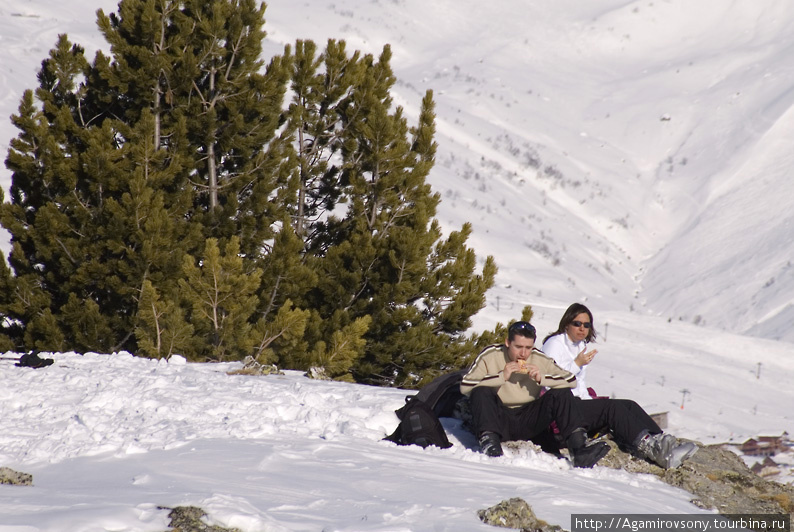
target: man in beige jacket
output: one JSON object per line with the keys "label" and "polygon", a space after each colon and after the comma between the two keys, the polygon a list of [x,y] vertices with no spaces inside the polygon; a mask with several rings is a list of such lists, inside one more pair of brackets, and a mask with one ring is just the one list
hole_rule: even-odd
{"label": "man in beige jacket", "polygon": [[[473,416],[473,421],[482,452],[489,456],[502,456],[501,441],[532,439],[547,429],[554,420],[568,448],[574,467],[591,467],[607,454],[609,447],[604,441],[588,445],[584,418],[571,392],[576,383],[575,375],[556,365],[553,360],[534,347],[536,332],[535,327],[523,320],[510,325],[505,345],[490,346],[481,352],[461,382],[461,392],[469,397]],[[543,387],[549,388],[542,394]]]}

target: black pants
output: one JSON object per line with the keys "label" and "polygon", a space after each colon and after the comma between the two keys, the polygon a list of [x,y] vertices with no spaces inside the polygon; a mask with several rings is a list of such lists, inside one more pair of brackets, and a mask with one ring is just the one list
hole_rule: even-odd
{"label": "black pants", "polygon": [[586,420],[580,405],[581,401],[573,396],[570,389],[551,389],[537,399],[519,407],[511,408],[505,406],[497,395],[499,388],[483,386],[478,386],[473,389],[470,395],[470,402],[474,427],[478,435],[486,431],[498,433],[503,441],[522,440],[530,440],[547,430],[551,422],[555,421],[560,431],[561,436],[564,442],[576,428],[585,427]]}
{"label": "black pants", "polygon": [[616,441],[622,446],[631,447],[641,431],[646,430],[651,434],[657,434],[663,432],[649,415],[635,401],[623,399],[601,399],[583,400],[576,397],[580,409],[585,419],[585,427],[589,433],[600,432],[611,432]]}
{"label": "black pants", "polygon": [[538,399],[520,407],[508,408],[499,400],[497,388],[479,386],[470,393],[470,401],[474,427],[478,434],[487,431],[498,433],[503,441],[520,440],[536,440],[548,452],[553,452],[547,440],[551,435],[550,423],[554,421],[559,431],[558,438],[563,445],[574,429],[581,427],[587,429],[589,433],[609,431],[621,446],[630,448],[643,429],[654,435],[663,432],[649,415],[634,401],[622,399],[601,399],[583,400],[572,395],[570,389],[550,389]]}

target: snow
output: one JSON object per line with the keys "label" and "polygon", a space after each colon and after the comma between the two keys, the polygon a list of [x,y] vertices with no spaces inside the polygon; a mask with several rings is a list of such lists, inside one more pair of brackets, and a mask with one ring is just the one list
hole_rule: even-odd
{"label": "snow", "polygon": [[[553,330],[567,305],[578,300],[591,307],[601,339],[587,378],[600,394],[636,399],[649,412],[669,412],[669,432],[708,443],[740,442],[759,435],[794,434],[794,267],[792,151],[794,88],[794,3],[753,1],[511,0],[491,4],[470,0],[270,1],[265,56],[298,39],[344,38],[352,48],[377,55],[387,42],[392,45],[396,100],[414,120],[424,91],[434,90],[439,150],[429,183],[443,196],[438,217],[446,231],[472,222],[471,243],[481,260],[493,254],[500,269],[485,309],[475,318],[475,330],[517,318],[523,305],[532,305],[540,335]],[[474,439],[452,420],[444,420],[454,446],[448,450],[398,447],[381,439],[394,429],[406,391],[309,380],[297,372],[265,377],[227,375],[240,364],[187,364],[178,358],[160,362],[120,355],[55,353],[53,366],[33,371],[0,359],[0,465],[33,474],[34,487],[0,486],[0,532],[164,531],[168,507],[190,504],[202,507],[214,523],[252,531],[344,530],[357,531],[492,530],[479,522],[475,512],[515,496],[525,498],[543,520],[569,528],[572,513],[701,513],[687,494],[650,477],[605,469],[577,470],[551,456],[520,449],[495,460],[476,453]],[[15,114],[23,91],[37,86],[36,71],[61,32],[92,54],[107,47],[96,28],[95,9],[116,10],[115,0],[25,1],[0,3],[0,116]],[[7,120],[0,122],[0,146],[18,133]],[[0,182],[7,193],[11,172],[0,168]],[[8,234],[0,238],[0,249],[8,253]],[[788,466],[780,481],[793,479]]]}
{"label": "snow", "polygon": [[[58,353],[52,366],[41,369],[19,368],[4,359],[0,368],[0,465],[33,474],[34,487],[0,486],[0,531],[165,531],[168,522],[166,506],[195,505],[205,509],[215,524],[237,527],[246,532],[301,530],[397,531],[402,530],[489,530],[477,519],[476,511],[517,495],[528,501],[542,519],[568,527],[571,513],[706,513],[688,502],[691,496],[654,478],[597,467],[592,470],[574,470],[566,461],[525,449],[508,451],[504,458],[488,458],[478,452],[473,436],[461,428],[457,420],[443,419],[454,446],[449,449],[401,447],[381,439],[397,426],[394,410],[403,404],[406,391],[307,379],[300,371],[270,376],[228,375],[240,363],[186,364],[178,355],[168,362],[137,358],[125,353],[113,355]],[[687,423],[678,423],[682,434]]]}
{"label": "snow", "polygon": [[[505,0],[495,5],[472,0],[394,0],[280,1],[269,2],[266,12],[265,60],[299,39],[311,39],[322,47],[328,38],[345,39],[349,49],[377,55],[387,43],[393,50],[394,100],[415,121],[424,91],[432,89],[436,105],[438,154],[428,181],[443,196],[437,218],[448,232],[470,221],[474,230],[469,242],[482,260],[493,254],[499,267],[496,286],[488,293],[488,307],[473,323],[480,330],[505,320],[504,311],[530,305],[551,310],[578,300],[596,303],[599,310],[620,311],[687,322],[769,339],[794,342],[794,269],[790,263],[794,254],[794,182],[791,178],[794,92],[794,5],[783,1],[594,0],[590,2]],[[0,4],[0,41],[5,53],[0,68],[0,117],[16,112],[23,90],[37,87],[36,71],[61,32],[86,48],[88,57],[107,47],[96,27],[95,10],[116,11],[116,0],[81,0],[53,5],[44,0]],[[9,121],[0,122],[0,147],[18,133]],[[0,168],[0,183],[7,192],[12,174]],[[8,234],[2,233],[0,249],[9,251]]]}
{"label": "snow", "polygon": [[[307,379],[300,371],[270,376],[229,375],[242,363],[195,364],[176,356],[169,361],[138,358],[129,354],[55,353],[55,364],[43,369],[19,368],[11,360],[0,360],[0,465],[33,474],[34,487],[0,486],[0,532],[125,531],[163,531],[168,523],[166,506],[195,505],[205,509],[214,524],[237,527],[244,532],[321,530],[358,531],[488,530],[475,513],[510,497],[522,497],[547,522],[570,528],[570,514],[611,513],[707,514],[689,502],[692,496],[648,475],[635,475],[598,466],[591,470],[572,469],[567,461],[526,449],[509,449],[502,458],[488,458],[478,452],[473,436],[452,419],[443,420],[454,447],[448,449],[403,447],[381,440],[397,426],[396,410],[410,391]],[[784,344],[734,335],[704,336],[702,327],[619,313],[605,316],[597,359],[589,369],[589,381],[600,394],[636,399],[648,412],[669,412],[669,432],[706,443],[741,442],[756,435],[794,434],[794,390],[790,385],[794,364]],[[781,481],[792,480],[786,464]]]}

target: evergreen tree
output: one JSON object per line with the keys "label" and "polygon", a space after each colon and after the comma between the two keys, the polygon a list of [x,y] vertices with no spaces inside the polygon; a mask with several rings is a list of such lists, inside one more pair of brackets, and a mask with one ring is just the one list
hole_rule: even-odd
{"label": "evergreen tree", "polygon": [[[276,136],[290,58],[275,58],[263,74],[260,59],[264,7],[252,1],[180,2],[165,0],[123,0],[118,15],[98,13],[100,26],[111,44],[112,58],[98,53],[92,66],[84,59],[82,50],[62,36],[39,74],[41,110],[37,109],[31,92],[26,93],[14,122],[22,133],[13,141],[7,164],[13,172],[11,204],[2,205],[0,219],[12,235],[13,250],[8,262],[14,267],[17,304],[8,303],[13,323],[21,323],[14,342],[55,349],[64,344],[75,350],[113,351],[121,348],[137,351],[135,328],[150,320],[136,316],[148,281],[160,299],[177,302],[184,254],[200,254],[207,236],[214,235],[225,245],[233,235],[240,235],[240,247],[250,260],[261,261],[264,242],[275,235],[275,222],[284,216],[281,197],[295,193],[286,183],[290,175],[290,147]],[[208,193],[208,171],[214,167],[217,186]],[[213,210],[206,206],[209,193],[219,201]],[[82,313],[80,302],[91,312]]]}
{"label": "evergreen tree", "polygon": [[308,353],[308,364],[312,367],[319,367],[329,377],[339,380],[354,381],[350,368],[358,361],[365,349],[367,342],[365,336],[370,326],[372,319],[368,314],[356,319],[341,329],[332,331],[328,344],[323,341],[318,341],[312,351]]}
{"label": "evergreen tree", "polygon": [[311,318],[309,310],[304,310],[307,303],[305,295],[317,282],[317,273],[310,267],[306,265],[303,250],[303,243],[293,230],[288,220],[285,220],[262,261],[262,283],[259,290],[259,299],[257,313],[258,318],[256,328],[257,345],[255,356],[263,363],[275,363],[285,367],[298,368],[306,365],[300,361],[300,353],[304,353],[308,348],[304,338],[306,327]]}
{"label": "evergreen tree", "polygon": [[203,256],[197,261],[187,254],[183,267],[185,278],[180,279],[180,293],[193,307],[190,322],[201,337],[210,339],[205,348],[195,355],[208,360],[233,360],[240,359],[251,353],[254,343],[251,321],[257,302],[256,291],[260,283],[261,271],[247,266],[240,254],[239,240],[236,236],[231,238],[222,253],[216,239],[208,239]]}
{"label": "evergreen tree", "polygon": [[99,12],[99,25],[112,47],[114,62],[98,65],[98,86],[107,87],[107,93],[116,94],[116,106],[123,105],[117,112],[137,123],[143,110],[149,110],[154,120],[152,134],[155,150],[170,150],[175,143],[186,144],[183,152],[191,159],[183,163],[184,172],[174,184],[176,191],[190,190],[190,204],[186,217],[200,228],[203,238],[192,244],[191,252],[199,252],[205,238],[211,237],[226,241],[233,235],[240,236],[241,251],[251,258],[259,257],[263,242],[274,237],[275,225],[284,215],[283,206],[296,191],[287,185],[291,174],[290,147],[278,134],[291,61],[288,48],[284,56],[275,56],[265,69],[261,59],[265,5],[251,0],[226,0],[177,2],[173,0],[123,0],[118,15]]}
{"label": "evergreen tree", "polygon": [[161,298],[156,289],[150,281],[146,280],[143,285],[139,301],[135,332],[139,353],[152,358],[163,359],[169,359],[173,354],[184,353],[194,353],[200,347],[194,334],[194,327],[186,321],[183,310],[176,301]]}
{"label": "evergreen tree", "polygon": [[274,57],[264,71],[261,59],[265,5],[253,0],[190,0],[176,21],[180,33],[189,35],[190,52],[180,59],[179,77],[190,80],[188,90],[172,98],[178,114],[188,117],[188,138],[195,151],[194,174],[191,178],[195,193],[193,217],[204,226],[204,236],[224,240],[238,234],[242,252],[250,257],[256,257],[263,242],[274,237],[274,225],[284,217],[283,205],[286,200],[273,201],[275,194],[289,194],[290,190],[283,186],[290,175],[290,149],[277,134],[282,120],[282,107],[289,77],[289,48],[283,56]]}
{"label": "evergreen tree", "polygon": [[390,65],[390,49],[386,46],[378,61],[366,55],[347,98],[339,110],[342,120],[340,143],[342,198],[349,206],[342,219],[329,214],[320,224],[323,244],[310,247],[320,274],[309,305],[321,315],[323,324],[307,331],[309,337],[326,338],[329,331],[342,331],[360,317],[371,317],[364,348],[351,367],[356,380],[381,384],[416,385],[426,372],[457,367],[460,355],[471,343],[461,335],[470,325],[470,317],[484,305],[485,292],[492,284],[496,270],[492,257],[487,259],[482,276],[473,274],[476,267],[474,253],[464,246],[471,229],[467,226],[443,240],[438,222],[433,219],[439,200],[425,181],[435,156],[433,103],[430,91],[423,100],[418,126],[409,128],[400,107],[392,111],[389,92],[395,81]]}
{"label": "evergreen tree", "polygon": [[293,136],[298,168],[298,195],[293,213],[295,231],[304,241],[307,249],[321,249],[326,239],[324,220],[334,209],[344,188],[339,183],[340,167],[332,161],[340,152],[349,127],[354,121],[349,115],[352,93],[363,78],[365,67],[358,52],[347,58],[345,41],[329,40],[325,51],[318,56],[316,45],[311,41],[297,41],[291,81],[292,102],[289,106],[287,117]]}
{"label": "evergreen tree", "polygon": [[[0,207],[3,224],[11,231],[14,249],[10,258],[22,287],[26,285],[40,305],[28,306],[21,321],[32,325],[47,307],[46,328],[35,335],[40,346],[50,348],[42,332],[48,331],[65,340],[71,349],[106,352],[121,349],[135,349],[131,341],[136,304],[144,278],[170,278],[181,269],[181,253],[189,239],[183,220],[189,201],[184,189],[172,186],[182,167],[177,141],[169,153],[154,151],[151,140],[151,122],[149,114],[132,127],[118,120],[89,115],[90,87],[74,85],[74,77],[88,69],[80,49],[61,37],[49,60],[45,61],[39,76],[42,85],[36,94],[44,103],[43,112],[36,111],[29,91],[24,98],[15,122],[23,132],[13,143],[6,165],[14,171],[11,204]],[[88,334],[77,325],[88,316],[80,305],[93,309],[96,333]]]}
{"label": "evergreen tree", "polygon": [[[311,316],[311,312],[294,307],[290,299],[281,304],[273,317],[261,317],[255,325],[253,334],[256,341],[253,357],[263,364],[272,364],[277,363],[286,368],[298,368],[302,366],[298,357],[307,351],[306,343],[303,338],[306,325]],[[277,354],[277,349],[281,354]]]}
{"label": "evergreen tree", "polygon": [[[107,161],[98,144],[99,136],[112,134],[107,130],[98,131],[95,135],[87,135],[81,110],[85,89],[76,80],[87,73],[88,66],[81,48],[62,36],[39,72],[40,87],[35,94],[42,103],[41,111],[35,107],[32,91],[25,91],[18,113],[11,119],[22,132],[13,142],[5,165],[14,172],[11,188],[11,202],[0,205],[0,219],[12,236],[12,250],[8,260],[16,274],[15,302],[10,305],[13,317],[28,328],[22,335],[26,346],[44,349],[60,349],[65,341],[75,349],[104,350],[109,347],[108,339],[102,339],[100,344],[85,345],[77,343],[95,335],[81,336],[80,340],[70,337],[65,331],[71,327],[60,318],[62,311],[71,312],[75,309],[74,298],[86,302],[97,296],[93,286],[79,286],[79,279],[94,254],[91,224],[101,203],[104,187],[101,181],[80,179],[93,164],[102,164]],[[101,318],[105,323],[94,325],[105,330],[109,315]]]}
{"label": "evergreen tree", "polygon": [[[346,51],[344,42],[331,41],[320,55],[314,43],[301,41],[265,66],[261,59],[264,7],[253,0],[121,0],[117,14],[98,13],[100,27],[112,49],[109,57],[100,52],[89,65],[81,49],[62,36],[39,72],[39,90],[25,93],[14,121],[21,133],[12,143],[6,165],[13,171],[10,203],[0,206],[0,222],[12,233],[11,276],[0,270],[0,283],[9,288],[0,310],[8,325],[1,332],[13,343],[27,348],[108,351],[124,349],[158,358],[179,352],[194,360],[231,360],[252,354],[265,361],[302,369],[319,366],[335,378],[382,384],[415,385],[435,372],[458,366],[462,356],[485,336],[463,336],[493,282],[496,267],[489,256],[479,275],[474,253],[465,245],[471,230],[468,224],[444,237],[435,216],[439,199],[426,182],[435,157],[433,94],[424,97],[417,125],[409,127],[401,107],[393,108],[390,92],[395,82],[387,46],[378,59]],[[287,109],[282,108],[289,82],[292,99]]]}
{"label": "evergreen tree", "polygon": [[[14,286],[14,280],[4,258],[0,257],[0,352],[5,352],[14,350],[17,346],[15,339],[20,335],[20,328],[18,324],[13,321],[9,311],[9,306],[13,300]],[[3,199],[2,190],[0,190],[0,203]]]}

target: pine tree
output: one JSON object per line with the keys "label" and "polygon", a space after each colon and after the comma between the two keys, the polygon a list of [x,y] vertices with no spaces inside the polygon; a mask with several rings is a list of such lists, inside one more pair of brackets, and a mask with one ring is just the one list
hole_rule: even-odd
{"label": "pine tree", "polygon": [[389,92],[395,81],[390,65],[390,49],[386,46],[377,62],[369,55],[362,60],[364,68],[356,80],[344,107],[340,155],[342,159],[340,181],[345,187],[340,198],[348,203],[348,212],[340,219],[330,214],[323,222],[323,246],[314,246],[316,268],[321,272],[309,306],[316,309],[322,318],[322,328],[308,329],[309,338],[343,330],[360,318],[371,317],[371,324],[365,334],[366,345],[350,366],[357,381],[381,384],[415,385],[425,373],[456,367],[461,353],[471,343],[461,333],[470,326],[470,317],[484,305],[484,293],[492,284],[496,269],[492,258],[487,258],[482,276],[473,274],[476,267],[474,253],[464,245],[471,229],[467,226],[440,242],[442,235],[438,222],[433,219],[440,199],[425,181],[435,156],[433,100],[430,91],[423,100],[418,125],[410,129],[400,107],[393,110]]}
{"label": "pine tree", "polygon": [[[177,141],[169,152],[154,150],[151,140],[151,119],[144,111],[140,122],[131,127],[121,121],[91,114],[90,87],[74,85],[73,78],[88,69],[80,49],[62,37],[50,60],[43,63],[37,95],[44,104],[44,112],[36,111],[30,92],[23,98],[16,124],[24,133],[13,141],[7,164],[14,172],[11,204],[2,208],[3,223],[12,234],[14,249],[10,258],[20,281],[34,292],[41,292],[41,306],[28,307],[21,321],[32,324],[46,307],[50,310],[45,331],[62,329],[58,335],[74,350],[111,351],[134,348],[132,333],[136,303],[144,279],[168,278],[181,271],[181,254],[190,240],[183,219],[190,202],[183,187],[173,186],[182,166]],[[75,324],[86,318],[80,304],[96,311],[94,327],[103,334],[88,334]],[[36,341],[46,346],[45,337]]]}
{"label": "pine tree", "polygon": [[311,312],[294,307],[290,299],[281,304],[273,317],[261,317],[254,326],[253,335],[256,342],[253,357],[262,364],[277,364],[283,367],[292,368],[298,368],[302,365],[298,358],[301,354],[307,351],[306,343],[303,338],[306,325],[311,316]]}
{"label": "pine tree", "polygon": [[[7,165],[13,172],[11,203],[0,208],[0,220],[11,233],[13,250],[9,261],[14,270],[15,300],[7,304],[12,323],[21,323],[15,343],[86,351],[137,350],[136,327],[150,320],[146,308],[139,308],[148,282],[161,301],[177,301],[184,255],[200,255],[208,235],[219,239],[222,247],[236,234],[247,261],[262,261],[265,241],[274,237],[288,199],[295,191],[286,185],[291,175],[290,146],[277,135],[281,120],[281,107],[289,73],[289,56],[274,58],[263,74],[260,58],[264,7],[253,1],[178,2],[170,0],[122,0],[117,14],[98,13],[100,26],[112,48],[110,58],[99,52],[90,66],[81,51],[63,36],[42,67],[36,96],[43,106],[38,110],[31,91],[26,93],[14,120],[21,133],[13,142]],[[181,337],[182,324],[174,318],[172,335]],[[218,205],[209,209],[206,199],[212,196]],[[91,311],[83,315],[80,303]],[[215,188],[206,183],[215,178]]]}
{"label": "pine tree", "polygon": [[143,285],[139,301],[135,332],[139,353],[152,358],[163,359],[168,359],[173,355],[179,353],[196,353],[200,348],[200,343],[194,335],[194,327],[185,320],[184,312],[177,302],[170,299],[163,299],[150,281],[146,280]]}
{"label": "pine tree", "polygon": [[[13,236],[9,264],[15,274],[0,281],[9,288],[7,301],[0,300],[0,312],[12,326],[1,331],[16,345],[48,349],[123,350],[164,358],[179,351],[194,360],[231,360],[248,355],[302,369],[320,365],[335,378],[382,384],[415,385],[433,372],[456,366],[465,352],[483,336],[463,336],[493,282],[495,267],[489,256],[478,275],[475,254],[465,245],[471,230],[467,224],[445,237],[434,217],[439,199],[426,182],[435,157],[433,94],[424,97],[417,125],[409,127],[401,107],[393,107],[390,92],[395,82],[387,46],[378,59],[346,51],[344,42],[330,41],[321,54],[310,41],[301,41],[265,66],[260,57],[265,7],[254,0],[121,0],[117,14],[98,13],[100,27],[111,46],[110,56],[98,52],[92,64],[63,36],[42,66],[36,98],[28,90],[13,121],[20,131],[6,162],[13,173],[10,203],[0,206],[0,220]],[[282,109],[289,82],[292,99],[288,109]]]}
{"label": "pine tree", "polygon": [[350,369],[359,359],[366,346],[366,334],[372,321],[370,316],[366,315],[356,319],[346,326],[332,332],[329,342],[319,341],[315,344],[314,348],[307,356],[307,365],[322,369],[323,373],[329,377],[350,382],[354,380]]}
{"label": "pine tree", "polygon": [[[188,188],[192,194],[188,218],[200,227],[204,238],[213,237],[225,241],[235,234],[240,237],[241,251],[251,258],[256,257],[264,241],[274,237],[274,224],[284,216],[282,195],[295,194],[286,185],[291,173],[290,147],[278,134],[291,61],[288,48],[283,56],[275,56],[264,70],[261,58],[265,5],[251,0],[226,0],[177,2],[173,0],[123,0],[118,14],[99,14],[99,26],[112,46],[114,62],[98,69],[98,86],[105,86],[125,108],[117,111],[137,123],[143,108],[155,119],[152,134],[155,149],[170,149],[176,142],[187,143],[182,152],[189,155],[178,189]],[[198,241],[192,251],[196,252],[203,244]]]}
{"label": "pine tree", "polygon": [[301,353],[308,349],[304,338],[306,327],[311,313],[305,309],[306,301],[305,295],[317,282],[317,273],[305,263],[306,258],[303,252],[303,242],[295,233],[287,219],[282,224],[282,228],[274,239],[262,261],[262,282],[258,292],[259,298],[255,331],[256,341],[255,356],[263,363],[274,363],[284,367],[297,368],[304,366],[299,360]]}
{"label": "pine tree", "polygon": [[[17,346],[16,340],[20,337],[20,327],[11,318],[9,306],[12,301],[14,290],[14,280],[8,267],[4,259],[0,256],[0,352],[5,352],[14,350]],[[3,200],[3,193],[0,189],[0,204]]]}
{"label": "pine tree", "polygon": [[311,41],[297,41],[291,80],[292,101],[287,114],[289,131],[293,132],[299,175],[298,195],[293,213],[295,232],[304,240],[307,249],[320,249],[326,239],[324,219],[334,209],[344,188],[339,183],[340,167],[332,161],[341,151],[348,127],[353,122],[348,115],[352,92],[361,80],[365,67],[357,51],[348,58],[344,41],[329,40],[324,52],[317,56],[317,46]]}
{"label": "pine tree", "polygon": [[[95,336],[81,335],[81,340],[69,337],[66,331],[72,327],[60,319],[61,309],[75,309],[74,298],[89,304],[96,295],[93,286],[78,287],[78,278],[85,273],[86,264],[94,256],[90,228],[102,199],[103,185],[99,182],[82,179],[92,162],[105,160],[96,142],[97,136],[86,135],[81,112],[84,90],[76,81],[89,70],[81,47],[72,44],[62,35],[39,72],[40,87],[35,96],[43,103],[40,110],[36,108],[31,90],[24,94],[18,113],[11,119],[22,132],[12,142],[6,164],[13,172],[10,203],[0,205],[0,220],[12,236],[12,250],[8,260],[16,275],[15,301],[11,305],[13,317],[28,328],[22,335],[26,346],[47,349],[60,349],[65,341],[75,349],[100,350],[107,345],[107,338],[101,344],[83,345],[80,341]],[[95,326],[104,331],[108,327],[106,316]]]}
{"label": "pine tree", "polygon": [[247,267],[240,253],[239,240],[235,235],[221,252],[216,239],[208,239],[203,256],[197,261],[187,254],[183,267],[185,278],[180,280],[180,293],[192,306],[193,311],[190,321],[199,335],[210,340],[205,349],[193,354],[191,358],[223,361],[240,359],[251,353],[254,343],[251,320],[256,308],[257,300],[256,291],[260,283],[261,271]]}
{"label": "pine tree", "polygon": [[288,48],[285,55],[274,57],[263,73],[261,59],[265,5],[252,0],[193,0],[185,3],[185,9],[176,22],[180,33],[189,35],[191,54],[181,58],[179,77],[191,80],[189,90],[173,97],[178,114],[188,117],[188,137],[195,150],[193,185],[196,191],[193,216],[204,226],[204,236],[228,240],[233,235],[240,236],[242,253],[255,257],[263,242],[274,236],[273,224],[283,218],[282,204],[271,197],[290,175],[289,149],[277,134],[282,118],[281,113],[291,61]]}

